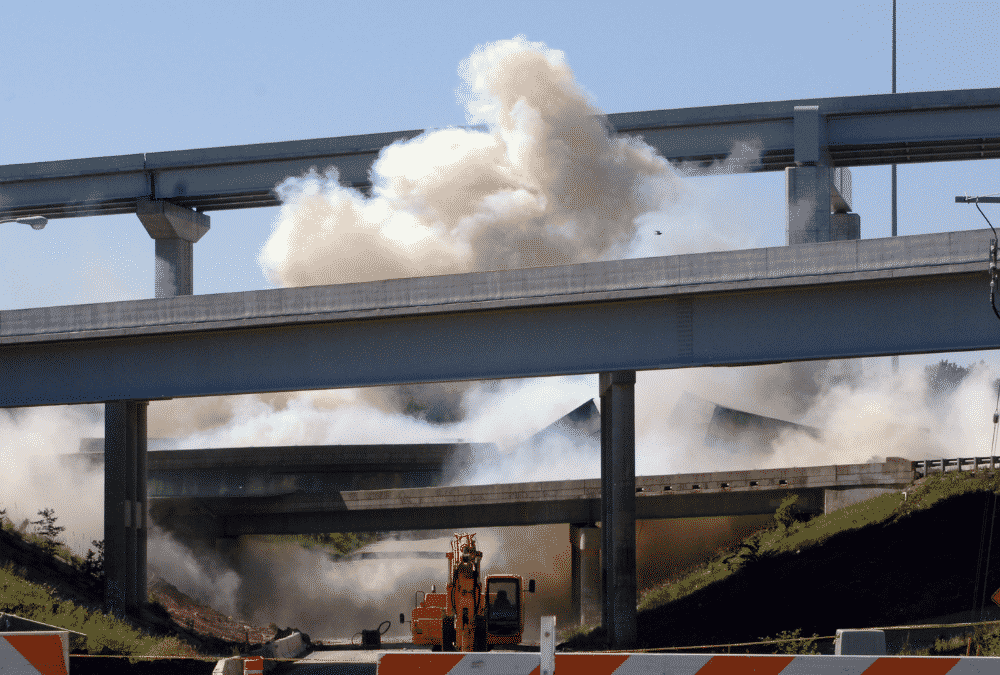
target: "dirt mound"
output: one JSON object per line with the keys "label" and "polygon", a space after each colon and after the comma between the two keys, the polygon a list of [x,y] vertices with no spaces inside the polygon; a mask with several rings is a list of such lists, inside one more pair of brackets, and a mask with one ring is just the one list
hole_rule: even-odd
{"label": "dirt mound", "polygon": [[149,591],[151,599],[165,610],[174,624],[183,632],[232,644],[243,650],[251,646],[259,645],[274,639],[279,630],[277,626],[258,627],[222,613],[191,598],[163,579],[153,575],[149,583]]}

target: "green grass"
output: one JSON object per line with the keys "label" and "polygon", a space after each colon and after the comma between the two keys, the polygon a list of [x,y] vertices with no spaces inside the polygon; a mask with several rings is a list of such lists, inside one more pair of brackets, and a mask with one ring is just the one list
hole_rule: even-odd
{"label": "green grass", "polygon": [[832,513],[818,516],[804,523],[795,523],[787,527],[776,527],[758,532],[744,540],[735,550],[721,552],[716,557],[682,576],[645,592],[638,605],[639,611],[650,610],[681,598],[729,577],[745,566],[765,557],[802,550],[823,544],[836,535],[881,523],[888,523],[918,511],[929,509],[942,500],[962,494],[989,491],[1000,492],[1000,475],[973,475],[968,472],[949,472],[945,474],[932,474],[918,487],[909,489],[905,500],[902,494],[886,494],[842,508]]}
{"label": "green grass", "polygon": [[172,637],[163,638],[149,635],[109,615],[81,607],[72,602],[56,598],[50,588],[25,580],[9,565],[0,569],[0,611],[85,634],[87,638],[86,651],[91,654],[110,654],[140,656],[153,655],[168,656],[194,655],[194,650]]}
{"label": "green grass", "polygon": [[[856,541],[858,535],[870,536],[877,530],[877,537],[893,536],[894,528],[919,512],[929,511],[946,500],[972,493],[1000,493],[1000,473],[972,475],[968,472],[949,472],[945,474],[933,474],[907,490],[907,494],[886,494],[841,509],[830,514],[817,516],[806,522],[793,522],[787,517],[788,505],[777,513],[778,519],[786,523],[753,534],[736,547],[721,551],[712,559],[661,585],[643,592],[638,604],[640,625],[645,621],[652,621],[651,625],[660,626],[665,616],[664,611],[678,613],[673,607],[702,608],[701,601],[713,596],[710,588],[738,589],[749,579],[756,579],[760,569],[783,568],[784,561],[803,560],[808,556],[826,558],[833,555],[851,557],[850,550],[839,551],[841,547]],[[1000,655],[1000,627],[986,627],[977,632],[973,640],[973,653]],[[597,631],[573,631],[572,635],[567,634],[569,648],[585,648],[589,644],[602,641]],[[934,654],[965,652],[969,644],[941,644],[929,651]],[[808,553],[828,543],[834,549]],[[778,637],[794,635],[790,630]]]}

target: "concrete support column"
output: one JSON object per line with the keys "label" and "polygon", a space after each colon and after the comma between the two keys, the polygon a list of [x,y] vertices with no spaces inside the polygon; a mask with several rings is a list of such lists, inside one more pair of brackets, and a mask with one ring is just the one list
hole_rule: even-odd
{"label": "concrete support column", "polygon": [[611,648],[628,648],[635,645],[637,638],[636,607],[637,602],[635,500],[635,431],[634,386],[636,378],[634,370],[600,373],[601,421],[602,539],[601,558],[603,599],[602,608],[602,623],[606,630]]}
{"label": "concrete support column", "polygon": [[109,610],[119,615],[139,612],[147,598],[146,569],[147,526],[146,461],[146,401],[113,401],[105,403],[105,489],[104,512],[105,571],[106,577],[105,600]]}
{"label": "concrete support column", "polygon": [[831,175],[829,157],[826,145],[826,123],[817,106],[795,106],[793,129],[795,167],[786,168],[787,228],[787,240],[789,245],[830,240]]}
{"label": "concrete support column", "polygon": [[[852,181],[849,169],[832,167],[826,139],[826,121],[818,106],[795,106],[794,111],[794,159],[797,166],[786,168],[787,227],[786,244],[790,245],[856,239],[860,239],[860,215],[850,212],[852,197]],[[800,397],[807,398],[819,394],[821,375],[826,370],[825,378],[853,380],[860,374],[860,368],[856,362],[843,362],[838,364],[839,371],[828,371],[829,362],[802,362],[787,365]]]}
{"label": "concrete support column", "polygon": [[193,294],[193,243],[179,238],[155,239],[155,298],[163,298]]}
{"label": "concrete support column", "polygon": [[600,560],[601,538],[601,530],[593,525],[570,525],[572,597],[572,617],[579,625],[594,626],[601,620],[601,564]]}
{"label": "concrete support column", "polygon": [[830,241],[830,212],[829,195],[830,169],[826,166],[803,166],[786,168],[787,230],[787,241],[789,245]]}
{"label": "concrete support column", "polygon": [[149,200],[139,200],[137,204],[137,215],[149,234],[155,241],[155,298],[163,298],[193,294],[193,246],[210,228],[210,216],[165,201]]}

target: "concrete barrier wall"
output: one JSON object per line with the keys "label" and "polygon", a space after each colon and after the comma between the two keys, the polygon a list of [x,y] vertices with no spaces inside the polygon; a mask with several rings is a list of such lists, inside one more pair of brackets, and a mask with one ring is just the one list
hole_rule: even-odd
{"label": "concrete barrier wall", "polygon": [[266,644],[258,653],[266,658],[295,658],[303,654],[307,649],[302,637],[302,633],[297,632],[284,638],[279,639]]}
{"label": "concrete barrier wall", "polygon": [[[301,633],[297,631],[289,636],[270,642],[251,652],[249,656],[264,656],[265,672],[272,670],[277,663],[268,659],[285,659],[296,658],[303,655],[308,649]],[[213,675],[243,675],[243,657],[233,657],[219,660],[213,670]]]}

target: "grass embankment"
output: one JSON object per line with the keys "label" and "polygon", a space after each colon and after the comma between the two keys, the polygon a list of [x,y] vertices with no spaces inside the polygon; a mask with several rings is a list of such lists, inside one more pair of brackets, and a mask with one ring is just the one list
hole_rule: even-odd
{"label": "grass embankment", "polygon": [[153,636],[102,612],[88,609],[68,600],[62,600],[55,596],[52,588],[26,580],[9,565],[0,568],[0,611],[85,634],[87,638],[85,651],[90,654],[108,654],[142,656],[196,656],[198,652],[175,637]]}
{"label": "grass embankment", "polygon": [[[980,544],[984,517],[993,507],[991,496],[1000,491],[1000,475],[934,474],[902,494],[883,495],[801,523],[779,510],[775,527],[747,537],[739,547],[720,552],[715,558],[677,578],[644,593],[639,603],[638,632],[641,646],[654,647],[751,642],[764,636],[831,635],[839,628],[882,626],[918,623],[939,616],[974,609],[973,596],[982,592],[985,562]],[[974,640],[982,653],[999,653],[1000,633],[979,631]],[[600,630],[571,636],[567,648],[595,647],[603,638]],[[987,596],[1000,586],[1000,561],[994,562],[985,578]],[[952,649],[942,642],[938,651]],[[977,592],[977,568],[981,576]],[[994,538],[1000,551],[1000,538]]]}
{"label": "grass embankment", "polygon": [[[150,599],[138,620],[123,621],[103,611],[103,552],[97,541],[85,557],[75,556],[58,538],[62,528],[55,525],[56,517],[51,511],[39,521],[14,526],[0,509],[0,611],[87,635],[84,648],[76,644],[73,652],[94,655],[181,657],[229,655],[247,650],[274,636],[279,629],[273,625],[265,629],[251,627],[195,602],[162,580],[156,579],[150,586]],[[333,557],[345,557],[378,537],[372,533],[345,533],[263,538],[323,550]],[[35,533],[28,528],[35,524]]]}
{"label": "grass embankment", "polygon": [[[0,611],[87,635],[85,646],[73,649],[78,653],[131,656],[193,656],[199,654],[196,649],[164,629],[170,618],[154,603],[147,606],[159,630],[143,630],[102,611],[103,586],[100,556],[91,551],[89,557],[76,556],[55,537],[62,528],[57,528],[47,537],[27,530],[27,521],[18,528],[0,514]],[[55,517],[48,524],[54,528]]]}

